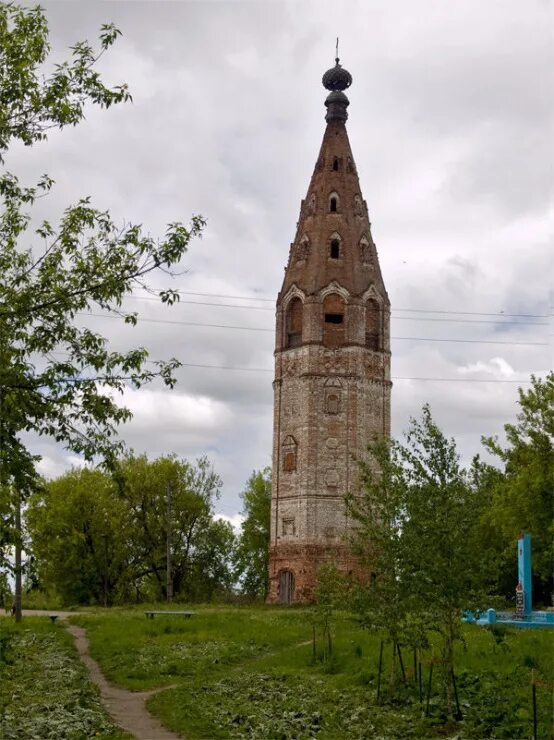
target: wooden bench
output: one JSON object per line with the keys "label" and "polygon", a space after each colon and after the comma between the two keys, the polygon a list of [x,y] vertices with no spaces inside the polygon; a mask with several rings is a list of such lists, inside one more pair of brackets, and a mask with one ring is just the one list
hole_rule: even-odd
{"label": "wooden bench", "polygon": [[190,618],[194,613],[189,611],[144,611],[147,618],[153,619],[155,615],[168,616],[181,616],[186,618]]}
{"label": "wooden bench", "polygon": [[56,620],[59,618],[58,615],[48,615],[49,619],[51,620],[52,624],[55,624]]}

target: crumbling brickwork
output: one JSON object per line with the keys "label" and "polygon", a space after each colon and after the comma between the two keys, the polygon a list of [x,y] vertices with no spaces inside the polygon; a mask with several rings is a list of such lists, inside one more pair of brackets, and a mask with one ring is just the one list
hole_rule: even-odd
{"label": "crumbling brickwork", "polygon": [[323,563],[334,562],[341,571],[360,576],[359,567],[348,546],[349,521],[344,501],[345,494],[359,491],[358,460],[365,458],[368,443],[377,436],[390,435],[390,305],[379,268],[378,257],[345,126],[345,116],[333,98],[336,115],[330,115],[315,169],[301,210],[295,239],[291,246],[283,285],[277,300],[274,399],[273,480],[270,561],[270,602],[305,602],[313,600],[318,569]]}

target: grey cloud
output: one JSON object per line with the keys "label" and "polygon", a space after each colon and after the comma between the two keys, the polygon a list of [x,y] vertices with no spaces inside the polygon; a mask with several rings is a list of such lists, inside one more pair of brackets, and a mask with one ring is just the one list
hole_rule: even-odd
{"label": "grey cloud", "polygon": [[[201,213],[209,218],[205,238],[192,244],[182,266],[188,272],[172,283],[190,291],[276,298],[301,204],[314,166],[324,128],[322,73],[332,63],[335,35],[341,35],[341,59],[354,75],[348,128],[393,308],[546,313],[551,245],[547,239],[551,107],[544,93],[552,68],[545,5],[512,1],[427,2],[426,11],[404,0],[369,5],[365,0],[341,5],[325,2],[113,3],[47,3],[57,61],[74,40],[94,37],[101,24],[113,19],[125,35],[100,63],[112,82],[129,81],[135,103],[104,111],[88,108],[86,122],[74,129],[52,133],[48,142],[29,149],[15,147],[7,163],[30,181],[47,170],[58,182],[51,196],[37,210],[49,218],[84,194],[119,218],[140,222],[153,234],[162,234],[166,223]],[[120,432],[134,450],[155,455],[172,451],[189,458],[208,451],[226,482],[221,507],[230,515],[240,508],[237,495],[251,470],[270,463],[272,412],[272,374],[186,367],[180,370],[174,405],[159,404],[158,415],[137,403],[134,420]],[[127,301],[147,318],[269,328],[268,333],[140,322],[134,330],[108,319],[82,319],[108,335],[114,348],[147,345],[153,358],[175,356],[187,363],[272,369],[274,312],[181,304],[170,310],[149,302]],[[497,432],[516,412],[517,385],[396,381],[393,393],[393,431],[397,436],[427,399],[447,434],[456,435],[467,459],[479,449],[479,435]],[[503,377],[493,358],[502,358],[520,379],[551,366],[550,349],[499,345],[394,341],[393,373],[405,377]],[[395,320],[392,332],[397,336],[523,341],[544,337],[542,328]],[[70,458],[51,441],[33,441],[48,471],[60,471]],[[196,424],[192,412],[204,398],[213,403],[212,427]]]}

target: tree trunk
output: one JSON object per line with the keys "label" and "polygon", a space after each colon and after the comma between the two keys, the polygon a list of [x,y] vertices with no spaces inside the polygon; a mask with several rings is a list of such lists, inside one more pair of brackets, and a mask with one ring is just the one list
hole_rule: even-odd
{"label": "tree trunk", "polygon": [[171,484],[168,483],[166,489],[166,565],[166,601],[171,603],[173,595],[172,559],[172,491]]}
{"label": "tree trunk", "polygon": [[390,686],[392,690],[396,687],[397,679],[397,673],[396,650],[396,642],[393,638],[392,643],[392,659],[391,663]]}
{"label": "tree trunk", "polygon": [[454,658],[454,643],[453,626],[451,622],[451,617],[447,622],[447,631],[445,637],[443,656],[444,664],[443,664],[446,693],[447,709],[448,716],[454,716],[454,705],[455,701],[453,680],[454,670],[454,666],[453,662]]}
{"label": "tree trunk", "polygon": [[15,523],[16,534],[15,553],[15,588],[14,605],[15,619],[18,624],[22,619],[22,537],[21,514],[21,496],[18,490],[16,496]]}

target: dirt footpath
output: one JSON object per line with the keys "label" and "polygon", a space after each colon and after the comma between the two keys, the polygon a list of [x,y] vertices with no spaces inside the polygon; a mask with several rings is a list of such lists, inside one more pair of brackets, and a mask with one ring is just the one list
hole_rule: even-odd
{"label": "dirt footpath", "polygon": [[132,692],[125,689],[115,687],[108,683],[96,661],[89,655],[89,645],[85,629],[74,625],[70,625],[66,628],[74,636],[77,649],[82,660],[89,670],[91,679],[99,688],[103,705],[112,718],[121,728],[135,736],[136,740],[179,740],[179,736],[168,730],[155,718],[148,712],[145,706],[146,699],[164,689],[156,689],[144,692]]}

